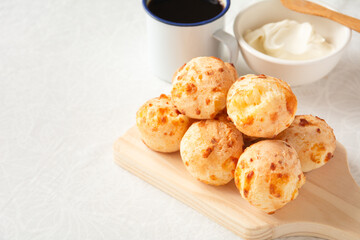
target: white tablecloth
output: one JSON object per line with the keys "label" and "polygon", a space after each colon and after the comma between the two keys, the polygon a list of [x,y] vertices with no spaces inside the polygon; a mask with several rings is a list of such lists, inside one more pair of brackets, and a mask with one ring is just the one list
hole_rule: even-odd
{"label": "white tablecloth", "polygon": [[[140,1],[110,0],[99,1],[93,0],[24,1],[1,0],[0,5],[0,239],[154,239],[240,239],[236,235],[192,209],[136,177],[114,164],[112,152],[112,143],[135,123],[135,112],[145,101],[162,93],[169,92],[170,85],[151,76],[147,71],[145,17]],[[340,63],[332,73],[317,83],[294,89],[299,101],[299,113],[310,113],[324,118],[334,129],[337,139],[346,146],[351,170],[358,184],[360,179],[360,33],[353,32],[353,38]],[[335,7],[347,14],[360,18],[360,0],[327,0]],[[233,0],[231,8],[227,15],[227,30],[231,32],[231,24],[236,14],[248,0]]]}

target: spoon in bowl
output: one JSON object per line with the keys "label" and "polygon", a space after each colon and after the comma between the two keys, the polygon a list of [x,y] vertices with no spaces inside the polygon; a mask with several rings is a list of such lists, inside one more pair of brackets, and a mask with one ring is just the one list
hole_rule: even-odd
{"label": "spoon in bowl", "polygon": [[360,32],[360,20],[340,13],[329,9],[318,4],[309,1],[303,0],[281,0],[282,4],[286,7],[294,11],[306,14],[314,15],[324,17],[332,20],[348,27],[355,31]]}

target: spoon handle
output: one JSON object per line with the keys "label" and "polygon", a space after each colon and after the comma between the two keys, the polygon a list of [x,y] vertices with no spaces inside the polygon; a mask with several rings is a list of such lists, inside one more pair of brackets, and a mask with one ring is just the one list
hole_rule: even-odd
{"label": "spoon handle", "polygon": [[360,20],[340,13],[329,9],[325,7],[315,3],[309,1],[303,0],[281,0],[282,4],[286,7],[292,10],[302,13],[314,15],[324,17],[330,19],[348,27],[355,31],[360,32]]}
{"label": "spoon handle", "polygon": [[341,13],[330,10],[330,14],[328,18],[339,23],[348,27],[355,31],[360,32],[360,20],[353,17],[342,14]]}

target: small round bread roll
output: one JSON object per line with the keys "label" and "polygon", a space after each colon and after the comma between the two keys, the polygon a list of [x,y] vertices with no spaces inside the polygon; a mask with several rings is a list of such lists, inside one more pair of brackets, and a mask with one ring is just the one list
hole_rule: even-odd
{"label": "small round bread roll", "polygon": [[299,188],[305,183],[305,177],[301,170],[301,166],[295,149],[285,142],[278,140],[263,140],[252,145],[245,149],[244,153],[240,156],[235,172],[235,183],[241,194],[250,204],[268,213],[272,213],[297,197]]}
{"label": "small round bread roll", "polygon": [[322,166],[333,157],[336,146],[336,139],[332,129],[323,119],[309,115],[297,115],[289,128],[280,133],[276,138],[287,142],[296,149],[300,160],[303,172],[308,172]]}
{"label": "small round bread roll", "polygon": [[180,150],[180,142],[183,136],[191,124],[191,119],[179,112],[172,103],[170,97],[161,93],[160,97],[154,98],[148,101],[138,110],[136,118],[137,126],[140,132],[143,141],[147,146],[153,150],[161,152],[174,152]]}
{"label": "small round bread roll", "polygon": [[239,157],[243,151],[243,142],[242,135],[233,124],[225,121],[213,120],[202,120],[191,125],[181,141],[180,150],[181,156],[186,168],[192,176],[205,183],[217,186],[226,184],[232,180],[234,175],[234,171]]}
{"label": "small round bread roll", "polygon": [[272,138],[285,129],[290,126],[295,116],[295,113],[297,109],[297,100],[290,87],[287,83],[279,79],[270,76],[249,74],[239,78],[232,86],[228,92],[227,101],[227,113],[239,130],[243,133],[251,137]]}
{"label": "small round bread roll", "polygon": [[215,117],[217,113],[224,109],[226,105],[226,99],[227,93],[231,85],[235,82],[237,75],[235,68],[230,63],[225,63],[220,59],[213,57],[196,57],[182,67],[178,69],[176,75],[174,76],[171,94],[172,98],[174,104],[180,112],[191,118],[198,119],[211,119]]}

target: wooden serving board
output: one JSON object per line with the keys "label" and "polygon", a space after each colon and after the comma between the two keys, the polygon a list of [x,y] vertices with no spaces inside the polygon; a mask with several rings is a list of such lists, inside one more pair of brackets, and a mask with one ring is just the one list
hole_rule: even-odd
{"label": "wooden serving board", "polygon": [[325,166],[306,174],[307,180],[304,186],[300,189],[298,197],[274,214],[269,215],[258,210],[241,197],[233,182],[224,186],[216,187],[204,184],[193,178],[186,170],[178,152],[169,154],[155,152],[147,148],[141,140],[137,128],[133,127],[123,136],[114,143],[114,152],[115,162],[125,169],[188,205],[222,225],[245,239],[272,239],[284,236],[311,236],[341,240],[360,240],[360,189],[351,176],[349,171],[345,149],[338,141],[334,157]]}

